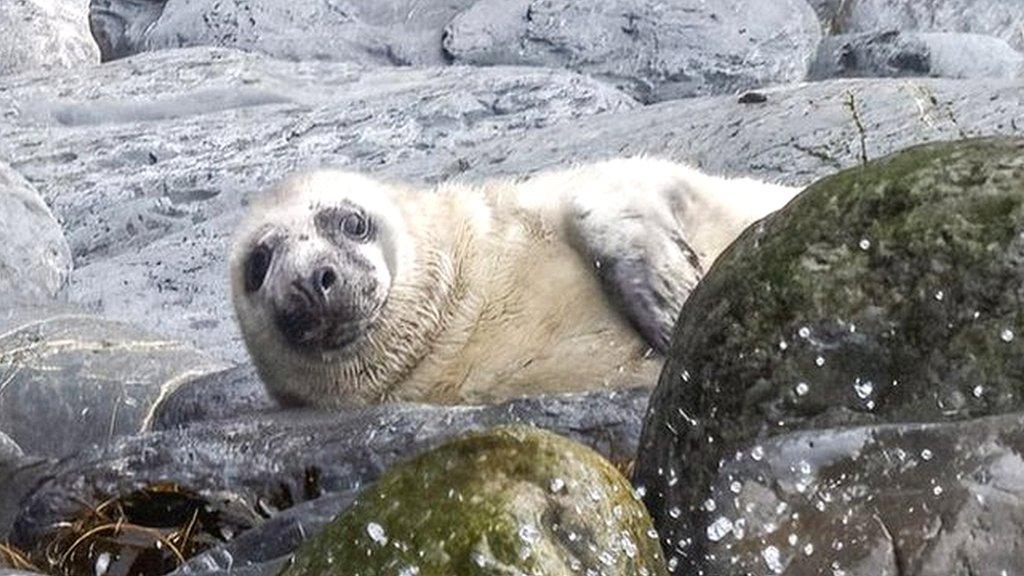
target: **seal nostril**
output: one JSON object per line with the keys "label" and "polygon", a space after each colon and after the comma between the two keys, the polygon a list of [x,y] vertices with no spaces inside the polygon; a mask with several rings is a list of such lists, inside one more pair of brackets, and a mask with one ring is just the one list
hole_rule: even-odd
{"label": "seal nostril", "polygon": [[321,290],[326,294],[332,286],[336,283],[337,279],[336,273],[331,268],[322,268],[318,275],[318,284]]}

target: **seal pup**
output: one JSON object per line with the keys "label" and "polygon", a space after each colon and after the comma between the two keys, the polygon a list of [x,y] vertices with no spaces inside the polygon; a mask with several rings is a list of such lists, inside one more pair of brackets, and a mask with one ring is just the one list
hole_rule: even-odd
{"label": "seal pup", "polygon": [[444,183],[429,191],[345,171],[319,170],[290,176],[253,204],[236,235],[230,255],[232,298],[244,341],[268,390],[281,404],[341,408],[396,401],[415,401],[450,404],[496,402],[516,396],[642,385],[654,386],[678,311],[695,285],[720,252],[749,224],[786,204],[799,190],[751,180],[716,178],[676,162],[631,157],[540,174],[525,181],[497,180],[480,184]]}

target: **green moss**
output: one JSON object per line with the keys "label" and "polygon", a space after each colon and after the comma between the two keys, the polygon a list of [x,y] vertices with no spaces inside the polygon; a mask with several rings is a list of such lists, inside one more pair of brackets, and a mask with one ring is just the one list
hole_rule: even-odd
{"label": "green moss", "polygon": [[[730,443],[791,430],[883,422],[956,420],[1023,409],[1024,379],[1024,140],[989,139],[920,146],[816,182],[781,212],[750,228],[715,264],[684,307],[663,377],[653,397],[638,463],[638,479],[656,492],[669,492],[685,504],[694,505]],[[670,491],[656,471],[674,466],[685,471],[683,480]],[[695,427],[679,416],[680,410],[700,421]],[[666,522],[657,502],[652,508],[658,522]],[[806,393],[795,393],[800,382],[807,384]],[[677,437],[666,432],[670,428],[682,431]],[[872,383],[869,395],[862,383]]]}
{"label": "green moss", "polygon": [[630,485],[608,462],[590,450],[558,436],[532,428],[514,427],[467,435],[392,470],[364,492],[357,503],[300,550],[289,575],[339,574],[368,576],[401,574],[440,575],[539,574],[557,576],[581,573],[589,567],[607,574],[665,574],[657,540],[649,536],[651,523],[642,505],[634,498]]}

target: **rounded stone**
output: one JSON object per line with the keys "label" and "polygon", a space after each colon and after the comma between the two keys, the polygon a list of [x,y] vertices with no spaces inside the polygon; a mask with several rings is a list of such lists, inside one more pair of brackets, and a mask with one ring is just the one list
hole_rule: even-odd
{"label": "rounded stone", "polygon": [[649,517],[627,481],[612,465],[589,449],[554,434],[529,427],[502,427],[468,434],[389,471],[325,531],[300,549],[288,575],[357,574],[364,576],[391,574],[428,576],[454,574],[544,574],[550,576],[595,573],[609,575],[667,575]]}
{"label": "rounded stone", "polygon": [[722,458],[743,442],[788,431],[895,422],[940,422],[1018,411],[1024,404],[1024,342],[1015,336],[1024,328],[1024,139],[987,139],[923,145],[820,180],[779,212],[752,226],[723,254],[687,302],[680,317],[667,363],[651,400],[638,455],[636,481],[647,487],[647,503],[663,538],[673,541],[694,535],[696,548],[690,556],[701,557],[701,539],[712,517],[699,509]]}

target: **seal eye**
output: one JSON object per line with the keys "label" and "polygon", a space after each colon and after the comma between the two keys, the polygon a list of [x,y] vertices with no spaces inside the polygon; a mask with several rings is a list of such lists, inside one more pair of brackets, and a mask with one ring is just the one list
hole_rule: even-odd
{"label": "seal eye", "polygon": [[260,244],[253,249],[248,258],[245,265],[245,288],[248,294],[254,292],[262,287],[270,267],[273,254],[272,250],[264,244]]}
{"label": "seal eye", "polygon": [[369,236],[370,226],[368,220],[363,214],[357,212],[353,212],[346,215],[341,222],[342,229],[346,235],[355,240],[362,241],[366,240]]}

